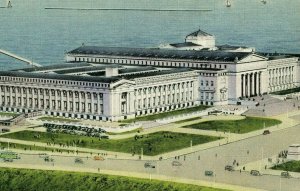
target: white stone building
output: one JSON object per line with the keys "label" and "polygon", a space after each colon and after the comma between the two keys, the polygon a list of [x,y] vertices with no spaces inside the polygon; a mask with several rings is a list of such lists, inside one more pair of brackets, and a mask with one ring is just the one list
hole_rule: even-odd
{"label": "white stone building", "polygon": [[255,52],[255,48],[251,47],[227,45],[216,45],[216,40],[215,36],[207,33],[199,29],[198,31],[193,32],[185,37],[185,42],[181,43],[167,43],[159,45],[160,50],[161,49],[165,49],[186,50],[209,50],[213,51],[217,50],[227,52]]}
{"label": "white stone building", "polygon": [[[181,68],[191,68],[199,73],[199,98],[203,96],[202,103],[209,105],[224,104],[228,103],[235,104],[241,98],[246,97],[250,97],[293,88],[299,87],[299,80],[300,76],[299,71],[299,58],[291,55],[265,54],[260,54],[252,52],[234,52],[212,51],[175,50],[163,49],[129,48],[113,48],[89,46],[82,46],[66,54],[66,60],[70,62],[84,62],[105,63],[129,65],[152,66],[158,67]],[[209,85],[206,86],[206,81],[210,85],[213,80],[214,88]],[[201,85],[201,81],[205,82],[205,87]]]}
{"label": "white stone building", "polygon": [[198,82],[198,76],[197,72],[186,68],[161,70],[154,68],[129,68],[107,65],[97,66],[85,63],[81,64],[72,63],[55,66],[23,69],[15,71],[0,71],[0,102],[2,111],[26,112],[33,111],[43,111],[46,115],[99,120],[109,121],[114,121],[131,118],[141,115],[156,113],[199,105]]}

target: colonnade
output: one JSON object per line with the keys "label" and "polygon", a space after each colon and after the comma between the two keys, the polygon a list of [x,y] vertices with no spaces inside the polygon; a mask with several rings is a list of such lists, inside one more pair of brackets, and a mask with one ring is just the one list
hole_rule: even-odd
{"label": "colonnade", "polygon": [[70,112],[75,113],[103,114],[103,94],[96,92],[77,91],[69,90],[51,89],[41,88],[25,87],[5,86],[1,86],[0,95],[0,102],[2,106],[41,110],[58,111]]}
{"label": "colonnade", "polygon": [[252,72],[250,73],[246,73],[241,75],[241,97],[247,97],[256,96],[261,94],[261,73],[263,72]]}

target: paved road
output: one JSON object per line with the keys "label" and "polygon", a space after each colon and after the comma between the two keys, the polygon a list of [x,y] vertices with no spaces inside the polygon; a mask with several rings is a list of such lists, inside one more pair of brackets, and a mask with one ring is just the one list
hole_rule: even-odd
{"label": "paved road", "polygon": [[[74,164],[74,157],[68,157],[54,156],[55,162],[53,163],[47,163],[37,156],[22,155],[22,159],[14,162],[15,164],[36,165],[58,166],[71,168],[102,169],[118,171],[125,171],[152,174],[155,175],[162,175],[174,177],[183,178],[194,180],[201,180],[231,184],[268,190],[280,190],[280,186],[282,191],[298,191],[300,187],[300,183],[299,179],[289,178],[291,179],[282,179],[278,176],[263,175],[258,177],[250,176],[248,171],[240,173],[239,171],[229,172],[224,170],[224,165],[231,164],[235,160],[241,165],[257,160],[275,155],[281,150],[287,149],[288,146],[293,143],[300,143],[300,125],[290,128],[277,131],[265,136],[262,135],[243,140],[218,147],[200,151],[182,156],[177,159],[183,166],[172,166],[171,164],[176,158],[171,158],[160,161],[153,161],[152,163],[156,165],[155,169],[144,168],[145,161],[133,160],[126,160],[110,159],[103,161],[95,161],[90,158],[83,158],[84,164]],[[217,175],[214,177],[208,177],[204,176],[204,170],[212,170]],[[250,154],[246,154],[248,150]],[[263,150],[263,157],[262,154],[262,148]]]}

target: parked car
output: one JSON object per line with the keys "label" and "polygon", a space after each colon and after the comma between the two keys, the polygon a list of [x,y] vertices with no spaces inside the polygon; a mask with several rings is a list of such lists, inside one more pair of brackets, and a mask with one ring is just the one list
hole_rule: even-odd
{"label": "parked car", "polygon": [[6,162],[13,162],[13,159],[11,158],[4,158],[3,161]]}
{"label": "parked car", "polygon": [[287,171],[283,172],[281,172],[281,177],[286,178],[290,178],[291,176],[289,172]]}
{"label": "parked car", "polygon": [[75,163],[78,163],[82,164],[83,162],[84,161],[80,158],[75,158]]}
{"label": "parked car", "polygon": [[98,160],[103,161],[105,160],[103,157],[99,156],[94,156],[94,160]]}
{"label": "parked car", "polygon": [[214,175],[213,171],[207,171],[209,170],[205,171],[205,176],[213,176]]}
{"label": "parked car", "polygon": [[260,172],[257,170],[251,170],[250,173],[252,176],[261,176]]}
{"label": "parked car", "polygon": [[2,131],[2,133],[10,132],[10,129],[4,128],[0,131]]}
{"label": "parked car", "polygon": [[150,162],[146,162],[144,165],[145,168],[155,168],[155,165],[151,164]]}
{"label": "parked car", "polygon": [[226,165],[225,168],[225,170],[229,171],[233,171],[234,169],[234,167],[230,165]]}
{"label": "parked car", "polygon": [[182,166],[182,163],[181,163],[177,161],[173,161],[172,164],[172,166]]}
{"label": "parked car", "polygon": [[264,130],[263,133],[263,135],[267,135],[271,133],[269,130]]}
{"label": "parked car", "polygon": [[44,158],[48,156],[47,153],[39,153],[39,157],[42,158]]}
{"label": "parked car", "polygon": [[46,156],[44,159],[45,162],[54,162],[54,159],[49,157],[50,156]]}

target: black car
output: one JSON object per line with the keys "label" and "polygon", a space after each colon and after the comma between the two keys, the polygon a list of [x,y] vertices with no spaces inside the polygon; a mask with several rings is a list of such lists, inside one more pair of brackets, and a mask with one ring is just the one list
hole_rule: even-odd
{"label": "black car", "polygon": [[155,165],[151,164],[150,162],[146,162],[144,165],[145,168],[155,168]]}
{"label": "black car", "polygon": [[234,169],[234,167],[230,165],[226,165],[225,168],[225,170],[229,171],[233,171]]}
{"label": "black car", "polygon": [[269,130],[264,130],[263,133],[263,135],[267,135],[271,133]]}

